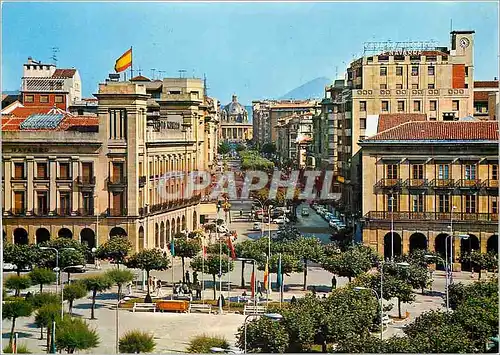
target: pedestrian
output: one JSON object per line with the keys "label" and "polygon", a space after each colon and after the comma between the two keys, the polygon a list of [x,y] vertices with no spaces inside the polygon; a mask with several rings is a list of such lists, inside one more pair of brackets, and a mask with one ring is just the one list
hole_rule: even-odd
{"label": "pedestrian", "polygon": [[155,292],[157,284],[157,279],[155,275],[152,280],[153,293],[154,292]]}
{"label": "pedestrian", "polygon": [[201,285],[198,281],[196,284],[196,297],[197,299],[201,299],[202,295],[201,293],[202,289]]}
{"label": "pedestrian", "polygon": [[199,280],[198,279],[198,275],[197,271],[194,271],[193,274],[193,283],[196,284],[197,284]]}
{"label": "pedestrian", "polygon": [[157,282],[156,291],[156,295],[159,297],[163,296],[162,295],[162,283],[160,279],[158,279]]}
{"label": "pedestrian", "polygon": [[290,302],[292,305],[295,305],[297,301],[296,297],[293,295]]}
{"label": "pedestrian", "polygon": [[332,281],[332,291],[336,289],[337,284],[337,280],[335,276],[335,274],[332,278],[331,283]]}
{"label": "pedestrian", "polygon": [[128,294],[126,295],[130,296],[132,293],[132,281],[130,281],[127,285],[127,290]]}
{"label": "pedestrian", "polygon": [[188,284],[192,283],[190,281],[190,275],[189,270],[186,270],[185,275],[185,280],[187,284]]}
{"label": "pedestrian", "polygon": [[149,276],[148,281],[148,285],[149,289],[152,289],[152,285],[153,281],[152,276]]}
{"label": "pedestrian", "polygon": [[243,215],[243,211],[241,209],[240,211],[240,217],[244,216]]}
{"label": "pedestrian", "polygon": [[257,294],[261,295],[259,296],[261,297],[263,296],[262,291],[262,285],[260,280],[258,281],[257,282]]}
{"label": "pedestrian", "polygon": [[317,293],[316,290],[316,286],[312,286],[312,294],[315,298]]}
{"label": "pedestrian", "polygon": [[187,285],[188,284],[182,284],[182,293],[186,295],[189,293],[189,289]]}

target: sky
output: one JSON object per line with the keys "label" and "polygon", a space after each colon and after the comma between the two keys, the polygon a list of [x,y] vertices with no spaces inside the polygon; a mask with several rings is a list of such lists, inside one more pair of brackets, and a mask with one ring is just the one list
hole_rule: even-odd
{"label": "sky", "polygon": [[90,2],[86,3],[44,2],[2,2],[2,90],[19,90],[23,65],[29,56],[44,62],[51,62],[52,47],[58,47],[58,67],[78,68],[82,80],[84,97],[90,97],[113,70],[115,60],[132,45],[134,69],[142,68],[142,75],[152,77],[151,69],[162,70],[162,77],[179,77],[179,70],[186,70],[186,76],[207,77],[208,93],[225,104],[231,101],[231,95],[236,94],[242,104],[250,104],[252,100],[279,97],[310,80],[320,77],[332,79],[342,76],[349,62],[363,54],[363,43],[367,41],[418,41],[435,40],[440,46],[449,46],[450,19],[454,30],[475,30],[475,80],[491,80],[498,75],[498,4],[494,2],[431,2],[307,3],[162,3]]}

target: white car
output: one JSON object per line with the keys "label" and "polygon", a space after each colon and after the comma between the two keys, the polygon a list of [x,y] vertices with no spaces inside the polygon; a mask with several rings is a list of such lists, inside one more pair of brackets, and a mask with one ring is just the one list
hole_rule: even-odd
{"label": "white car", "polygon": [[259,222],[255,222],[253,225],[253,228],[252,229],[257,231],[261,231],[262,229],[261,224]]}
{"label": "white car", "polygon": [[329,221],[329,226],[335,229],[339,228],[338,227],[337,222],[333,220]]}
{"label": "white car", "polygon": [[273,220],[273,223],[279,224],[283,224],[291,222],[290,221],[289,219],[283,216],[281,216]]}
{"label": "white car", "polygon": [[3,271],[13,271],[17,270],[17,269],[16,265],[9,263],[4,263],[3,267]]}

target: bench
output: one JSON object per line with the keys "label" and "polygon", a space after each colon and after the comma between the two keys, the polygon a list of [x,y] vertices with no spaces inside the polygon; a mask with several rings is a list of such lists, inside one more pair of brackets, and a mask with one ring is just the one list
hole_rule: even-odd
{"label": "bench", "polygon": [[244,315],[251,314],[262,314],[266,312],[266,308],[263,306],[257,306],[249,305],[245,305],[244,308]]}
{"label": "bench", "polygon": [[154,303],[134,303],[133,310],[134,313],[137,310],[147,310],[145,311],[153,310],[153,312],[156,312],[156,304]]}
{"label": "bench", "polygon": [[187,301],[179,300],[165,300],[163,301],[158,301],[156,304],[158,309],[162,312],[166,311],[168,312],[172,311],[173,312],[184,312],[188,311],[189,307],[188,303]]}
{"label": "bench", "polygon": [[194,311],[203,312],[208,311],[209,314],[211,314],[212,310],[212,306],[209,304],[195,304],[191,303],[189,307],[189,311],[190,313]]}

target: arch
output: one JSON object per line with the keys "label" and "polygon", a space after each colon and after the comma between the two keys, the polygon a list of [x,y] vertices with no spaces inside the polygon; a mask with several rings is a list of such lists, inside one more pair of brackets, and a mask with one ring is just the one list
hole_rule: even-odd
{"label": "arch", "polygon": [[59,238],[63,238],[72,239],[73,235],[72,231],[70,229],[66,228],[61,228],[58,232],[58,236]]}
{"label": "arch", "polygon": [[80,237],[81,243],[86,245],[89,250],[90,250],[95,247],[96,247],[96,241],[95,234],[93,230],[89,228],[83,228],[80,233]]}
{"label": "arch", "polygon": [[412,234],[409,239],[409,249],[410,253],[411,253],[416,250],[420,249],[421,250],[427,250],[427,239],[425,235],[421,233],[417,232]]}
{"label": "arch", "polygon": [[45,228],[38,228],[35,233],[36,239],[36,244],[38,244],[49,241],[50,239],[50,231]]}
{"label": "arch", "polygon": [[496,254],[498,254],[498,236],[499,235],[495,234],[489,237],[487,241],[487,252],[492,252]]}
{"label": "arch", "polygon": [[[449,254],[450,250],[450,241],[449,243],[450,238],[449,237],[447,241],[448,234],[446,233],[441,233],[436,236],[435,241],[435,251],[444,261],[447,251]],[[440,263],[436,263],[436,268],[440,270],[444,270],[444,264],[443,266],[441,262]]]}
{"label": "arch", "polygon": [[176,233],[176,229],[175,218],[172,218],[171,227],[171,232],[172,238]]}
{"label": "arch", "polygon": [[402,253],[402,239],[400,235],[398,233],[392,232],[392,238],[391,236],[391,231],[384,236],[384,258],[387,259],[391,259],[392,257],[392,239],[394,240],[394,247],[393,245],[394,252],[394,256],[403,254]]}
{"label": "arch", "polygon": [[[462,238],[460,240],[460,255],[464,255],[469,253],[474,250],[478,250],[480,249],[480,245],[479,240],[476,235],[471,234],[467,234],[470,236],[466,239]],[[461,267],[462,271],[471,271],[472,267],[471,263],[467,261],[465,262],[461,262]]]}
{"label": "arch", "polygon": [[140,226],[138,232],[138,247],[139,251],[143,250],[144,248],[144,239],[145,241],[144,234],[144,230],[143,226]]}
{"label": "arch", "polygon": [[14,244],[23,245],[25,245],[29,244],[28,236],[28,232],[23,228],[16,228],[13,232],[14,240]]}
{"label": "arch", "polygon": [[161,221],[160,226],[160,248],[163,249],[165,248],[165,225],[164,221]]}
{"label": "arch", "polygon": [[168,219],[166,222],[166,241],[169,242],[171,241],[171,229],[170,222]]}
{"label": "arch", "polygon": [[160,243],[159,236],[159,227],[158,223],[155,223],[155,247],[158,247]]}
{"label": "arch", "polygon": [[123,228],[119,227],[114,227],[110,230],[109,235],[110,238],[117,237],[127,237],[127,233],[126,232]]}
{"label": "arch", "polygon": [[176,233],[179,234],[181,230],[181,222],[180,217],[177,217],[176,226]]}
{"label": "arch", "polygon": [[196,211],[193,211],[193,231],[197,229],[198,227],[197,223],[198,223],[197,219],[197,215]]}
{"label": "arch", "polygon": [[182,217],[182,229],[183,231],[187,231],[187,227],[186,218],[184,214]]}

